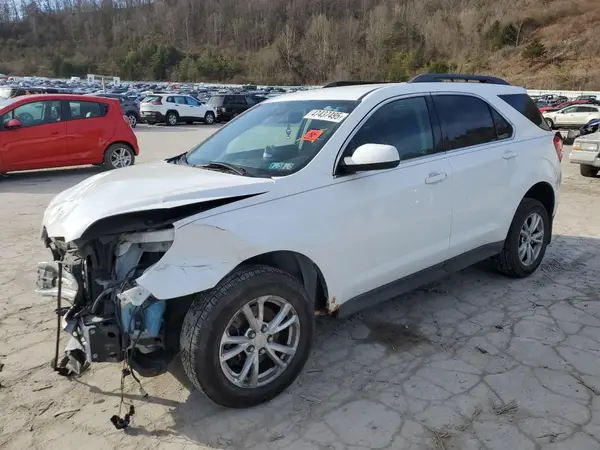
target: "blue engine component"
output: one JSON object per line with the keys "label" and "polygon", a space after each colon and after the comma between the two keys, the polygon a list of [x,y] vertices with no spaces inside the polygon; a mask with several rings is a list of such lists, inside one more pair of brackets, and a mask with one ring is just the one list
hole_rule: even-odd
{"label": "blue engine component", "polygon": [[[121,302],[121,318],[125,333],[133,336],[137,339],[154,338],[159,336],[163,316],[167,303],[163,300],[159,301],[158,300],[150,303],[146,302],[140,306],[136,306],[129,302]],[[139,331],[141,333],[138,338]]]}

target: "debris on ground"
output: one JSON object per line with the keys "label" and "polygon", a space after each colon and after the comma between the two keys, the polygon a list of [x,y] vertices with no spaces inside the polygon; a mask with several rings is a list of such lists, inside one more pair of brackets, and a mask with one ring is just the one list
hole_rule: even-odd
{"label": "debris on ground", "polygon": [[72,417],[74,414],[80,411],[80,407],[75,409],[61,410],[55,413],[54,416],[55,418],[60,416],[63,415],[65,415],[67,419],[68,418]]}
{"label": "debris on ground", "polygon": [[494,407],[494,411],[496,415],[502,415],[515,413],[518,409],[517,400],[513,400],[508,403],[499,407]]}

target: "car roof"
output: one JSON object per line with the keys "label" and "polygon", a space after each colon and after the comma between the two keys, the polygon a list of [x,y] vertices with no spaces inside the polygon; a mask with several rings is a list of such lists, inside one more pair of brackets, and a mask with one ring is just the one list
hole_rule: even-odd
{"label": "car roof", "polygon": [[8,100],[13,100],[13,103],[20,102],[37,101],[48,100],[46,101],[57,100],[75,100],[88,101],[92,98],[95,97],[99,100],[107,100],[103,97],[75,94],[28,94],[30,95],[25,95],[13,97]]}
{"label": "car roof", "polygon": [[358,101],[376,93],[387,91],[391,96],[396,95],[419,93],[452,92],[468,92],[484,96],[489,95],[494,95],[526,93],[525,88],[507,85],[467,82],[438,82],[420,83],[392,83],[359,85],[325,88],[319,88],[287,94],[271,98],[265,101],[271,103],[285,101],[320,100],[335,100]]}

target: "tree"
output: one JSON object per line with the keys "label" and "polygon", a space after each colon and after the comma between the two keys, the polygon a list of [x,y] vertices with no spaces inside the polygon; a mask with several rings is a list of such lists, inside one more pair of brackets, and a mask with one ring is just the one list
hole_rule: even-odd
{"label": "tree", "polygon": [[543,58],[547,55],[547,50],[544,44],[537,38],[532,38],[525,47],[522,53],[525,58],[530,60],[534,60],[538,59]]}

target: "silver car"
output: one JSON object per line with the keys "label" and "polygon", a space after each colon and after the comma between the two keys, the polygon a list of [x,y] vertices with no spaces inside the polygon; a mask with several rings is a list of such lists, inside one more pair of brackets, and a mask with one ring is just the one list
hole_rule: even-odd
{"label": "silver car", "polygon": [[569,162],[580,165],[580,172],[583,177],[595,177],[600,169],[600,132],[596,132],[594,133],[579,137],[573,142],[572,151],[569,156]]}

